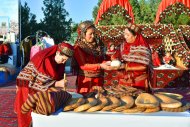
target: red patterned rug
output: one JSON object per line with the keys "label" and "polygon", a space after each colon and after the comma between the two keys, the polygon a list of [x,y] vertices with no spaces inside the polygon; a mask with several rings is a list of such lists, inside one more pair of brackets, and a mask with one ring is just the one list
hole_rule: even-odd
{"label": "red patterned rug", "polygon": [[7,90],[0,88],[0,127],[17,127],[17,117],[13,110],[14,103],[15,97],[15,90],[11,90],[5,89]]}

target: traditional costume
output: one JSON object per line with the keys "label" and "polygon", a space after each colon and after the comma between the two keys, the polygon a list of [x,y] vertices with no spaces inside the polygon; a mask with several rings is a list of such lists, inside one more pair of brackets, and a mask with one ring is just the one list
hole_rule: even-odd
{"label": "traditional costume", "polygon": [[129,68],[134,67],[132,68],[137,68],[140,66],[148,67],[151,59],[151,55],[149,46],[148,45],[145,41],[141,34],[138,33],[139,29],[140,30],[137,26],[133,24],[129,24],[127,27],[133,30],[137,33],[135,41],[132,43],[125,42],[121,44],[120,49],[115,55],[114,57],[117,58],[117,57],[122,61],[125,63],[125,70],[122,70],[118,72],[119,80],[119,85],[124,85],[131,86],[145,90],[148,87],[146,83],[147,77],[148,77],[147,70],[126,70]]}
{"label": "traditional costume", "polygon": [[21,127],[27,127],[30,125],[31,121],[31,112],[29,112],[25,114],[21,113],[21,107],[27,99],[28,97],[33,95],[34,94],[39,91],[47,91],[49,88],[54,87],[56,81],[62,80],[64,73],[65,64],[57,64],[55,60],[55,56],[57,51],[59,51],[69,57],[73,55],[73,48],[70,44],[64,43],[60,43],[60,44],[52,46],[52,47],[45,49],[39,52],[35,55],[33,57],[29,63],[22,70],[17,77],[16,81],[17,91],[15,102],[14,109],[17,114],[18,120],[18,126]]}
{"label": "traditional costume", "polygon": [[[104,58],[103,55],[103,51],[104,47],[100,40],[99,39],[95,39],[94,42],[88,43],[84,41],[85,34],[88,28],[92,27],[96,28],[95,27],[93,23],[89,21],[85,21],[79,25],[78,32],[78,38],[75,44],[74,49],[74,57],[78,65],[76,65],[75,65],[73,69],[77,71],[77,79],[76,83],[77,87],[77,92],[84,95],[84,94],[88,93],[92,90],[93,86],[103,86],[103,72],[100,67],[99,63],[103,63],[102,62]],[[77,66],[79,67],[77,68],[76,66]]]}

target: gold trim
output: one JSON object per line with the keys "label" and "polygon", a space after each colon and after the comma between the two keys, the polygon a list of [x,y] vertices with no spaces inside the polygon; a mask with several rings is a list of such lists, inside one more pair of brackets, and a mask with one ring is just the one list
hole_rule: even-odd
{"label": "gold trim", "polygon": [[73,56],[74,53],[72,49],[71,51],[71,49],[67,47],[63,47],[63,49],[59,44],[59,48],[63,54],[64,52],[65,55],[72,56]]}

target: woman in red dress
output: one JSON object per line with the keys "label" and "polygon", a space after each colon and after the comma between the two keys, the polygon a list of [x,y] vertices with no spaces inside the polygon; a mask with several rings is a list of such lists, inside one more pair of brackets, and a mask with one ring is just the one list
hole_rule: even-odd
{"label": "woman in red dress", "polygon": [[16,85],[17,89],[16,97],[15,102],[14,109],[17,114],[18,122],[18,126],[21,127],[29,127],[31,123],[31,112],[24,114],[21,113],[21,107],[30,95],[32,95],[39,91],[46,91],[51,87],[60,87],[65,88],[66,81],[63,77],[64,73],[65,63],[69,57],[73,56],[73,47],[69,44],[65,43],[61,43],[48,48],[43,50],[34,55],[30,62],[27,64],[19,74],[16,79],[17,83]]}
{"label": "woman in red dress", "polygon": [[[124,31],[124,36],[126,40],[126,42],[122,43],[120,47],[120,49],[114,56],[114,58],[118,58],[125,64],[124,67],[125,69],[119,71],[122,72],[120,76],[119,85],[126,85],[131,86],[145,90],[147,90],[148,86],[147,81],[148,76],[147,72],[148,68],[151,58],[150,55],[151,57],[150,49],[148,45],[145,41],[141,34],[139,34],[139,32],[140,28],[134,24],[129,23]],[[121,66],[120,69],[122,68]]]}
{"label": "woman in red dress", "polygon": [[78,37],[74,47],[74,57],[76,61],[78,67],[77,69],[75,64],[75,67],[73,69],[77,71],[77,79],[76,83],[77,87],[77,92],[84,95],[90,92],[94,89],[96,89],[101,90],[101,89],[103,85],[103,69],[109,69],[112,67],[108,67],[105,62],[104,64],[103,61],[105,56],[104,51],[104,46],[102,42],[96,37],[95,32],[96,29],[94,25],[91,21],[85,21],[81,23],[78,28]]}

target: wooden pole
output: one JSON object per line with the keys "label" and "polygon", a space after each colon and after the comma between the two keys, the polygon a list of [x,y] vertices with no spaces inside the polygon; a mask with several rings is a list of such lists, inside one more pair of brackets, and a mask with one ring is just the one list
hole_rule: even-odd
{"label": "wooden pole", "polygon": [[[64,73],[64,75],[63,79],[66,80],[66,73]],[[65,83],[65,88],[62,89],[65,91],[66,91],[66,85]]]}

